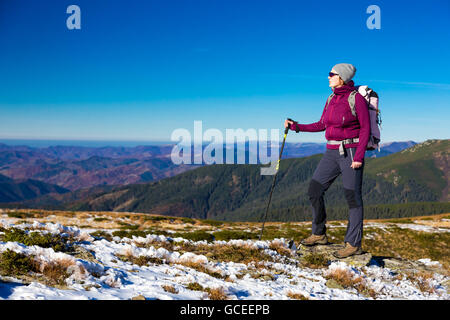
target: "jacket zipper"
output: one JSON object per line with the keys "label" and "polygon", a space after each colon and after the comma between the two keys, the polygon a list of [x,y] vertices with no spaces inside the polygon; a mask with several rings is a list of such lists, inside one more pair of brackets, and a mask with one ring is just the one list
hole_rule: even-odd
{"label": "jacket zipper", "polygon": [[[328,118],[328,122],[330,123],[331,117],[333,113],[334,109],[334,105],[333,104],[330,110],[330,113]],[[332,132],[333,126],[330,126],[330,137],[332,136]],[[330,102],[331,104],[331,101]]]}

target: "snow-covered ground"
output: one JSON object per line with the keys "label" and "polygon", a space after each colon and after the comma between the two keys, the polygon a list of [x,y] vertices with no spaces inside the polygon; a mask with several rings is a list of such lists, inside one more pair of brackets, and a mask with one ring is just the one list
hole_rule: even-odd
{"label": "snow-covered ground", "polygon": [[[66,280],[67,289],[60,289],[44,285],[36,281],[26,285],[19,280],[9,277],[0,282],[0,299],[129,299],[141,295],[147,299],[176,300],[191,299],[209,299],[208,292],[188,289],[188,283],[198,283],[204,288],[219,288],[231,299],[247,300],[262,299],[271,299],[280,300],[291,299],[292,294],[299,294],[309,299],[327,300],[332,299],[372,299],[372,297],[361,294],[355,288],[343,289],[336,289],[327,285],[327,275],[338,270],[349,272],[355,278],[362,278],[366,286],[376,293],[376,299],[441,299],[448,300],[450,297],[444,284],[450,279],[437,273],[431,278],[426,280],[429,287],[434,289],[429,292],[420,290],[417,285],[406,278],[400,279],[394,271],[374,264],[364,267],[353,267],[341,262],[332,262],[327,268],[312,269],[299,266],[295,258],[286,258],[270,248],[275,244],[287,247],[287,239],[277,239],[270,241],[242,240],[216,241],[209,243],[204,241],[194,242],[180,238],[168,238],[164,236],[150,235],[143,237],[124,238],[114,237],[112,241],[96,240],[85,231],[75,227],[68,227],[53,223],[39,223],[15,225],[3,219],[0,223],[5,228],[29,228],[62,235],[69,235],[78,240],[77,245],[93,253],[95,261],[84,260],[68,254],[34,246],[28,246],[15,242],[0,242],[0,253],[8,249],[20,253],[33,256],[44,264],[53,261],[65,261],[71,274]],[[223,246],[230,245],[256,248],[275,258],[274,261],[265,261],[262,265],[212,261],[205,256],[189,252],[181,253],[176,250],[170,251],[155,244],[169,242],[176,243],[188,242],[193,245]],[[119,256],[128,254],[137,257],[141,256],[161,259],[162,263],[150,263],[141,266],[121,260]],[[223,276],[217,277],[185,266],[186,262],[196,263]],[[255,278],[250,274],[257,266],[259,273],[271,276]],[[435,265],[439,263],[425,259],[421,263]]]}

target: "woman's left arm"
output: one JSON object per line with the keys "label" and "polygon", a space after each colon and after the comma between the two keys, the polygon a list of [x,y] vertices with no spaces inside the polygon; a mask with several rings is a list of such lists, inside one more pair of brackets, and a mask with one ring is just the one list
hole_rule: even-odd
{"label": "woman's left arm", "polygon": [[360,124],[359,143],[354,156],[353,161],[362,163],[363,162],[366,149],[370,136],[370,121],[367,101],[365,99],[361,94],[357,93],[355,97],[355,107],[358,120]]}

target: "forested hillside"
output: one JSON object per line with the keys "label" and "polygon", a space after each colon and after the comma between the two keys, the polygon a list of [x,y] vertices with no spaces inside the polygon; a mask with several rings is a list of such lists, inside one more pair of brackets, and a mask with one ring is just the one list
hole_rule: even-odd
{"label": "forested hillside", "polygon": [[[110,192],[93,196],[89,200],[67,204],[66,208],[81,210],[98,210],[148,212],[167,215],[226,220],[247,220],[254,221],[259,220],[266,205],[273,177],[260,175],[261,165],[210,165],[186,172],[176,176],[153,183],[126,186],[117,188]],[[382,158],[366,159],[363,189],[363,196],[367,218],[409,216],[444,212],[449,210],[448,195],[448,166],[449,140],[431,140]],[[309,200],[307,194],[310,179],[322,156],[322,154],[303,158],[282,160],[272,201],[270,216],[270,220],[304,220],[310,218]],[[344,218],[346,214],[346,205],[341,181],[339,177],[326,193],[326,201],[330,217]]]}

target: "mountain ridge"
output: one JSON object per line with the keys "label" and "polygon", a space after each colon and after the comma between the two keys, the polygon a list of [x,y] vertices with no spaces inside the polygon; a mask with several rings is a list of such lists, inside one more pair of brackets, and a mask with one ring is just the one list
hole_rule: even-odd
{"label": "mountain ridge", "polygon": [[55,194],[62,194],[70,191],[66,189],[55,185],[46,183],[41,181],[30,179],[20,179],[16,180],[12,179],[0,174],[0,202],[6,203],[10,202],[14,202],[33,199],[43,195],[54,193]]}
{"label": "mountain ridge", "polygon": [[[205,164],[187,164],[175,165],[171,159],[172,145],[125,147],[87,147],[65,146],[53,146],[42,148],[30,147],[22,145],[18,146],[11,146],[4,144],[0,144],[0,173],[13,179],[32,179],[58,185],[71,191],[103,185],[123,185],[148,182],[170,177]],[[308,156],[323,153],[325,149],[326,143],[286,143],[282,159]],[[365,157],[381,157],[399,151],[414,142],[396,142],[394,146],[382,147],[381,152],[375,151],[368,151]],[[250,162],[250,156],[254,156],[246,143],[246,162]],[[234,145],[234,158],[236,158],[237,149]],[[224,150],[229,148],[224,146]]]}
{"label": "mountain ridge", "polygon": [[[252,218],[265,207],[273,176],[260,176],[261,165],[239,165],[225,164],[204,166],[175,176],[150,183],[113,188],[107,197],[106,193],[98,196],[92,195],[87,199],[66,204],[67,208],[82,210],[146,212],[158,214],[212,219],[217,218],[226,219],[232,216],[237,219],[241,217]],[[443,197],[441,188],[448,185],[443,171],[435,165],[435,157],[440,155],[448,160],[449,148],[449,140],[431,140],[431,141],[382,158],[367,158],[363,190],[363,198],[366,206],[407,204],[413,202],[445,202],[447,198]],[[289,213],[309,218],[309,201],[306,193],[309,181],[322,155],[318,154],[310,157],[283,159],[280,164],[277,185],[274,191],[271,211],[276,215],[282,216]],[[325,199],[330,208],[345,208],[346,204],[343,194],[342,184],[338,178],[327,192]],[[432,175],[417,175],[415,171],[423,165]]]}

